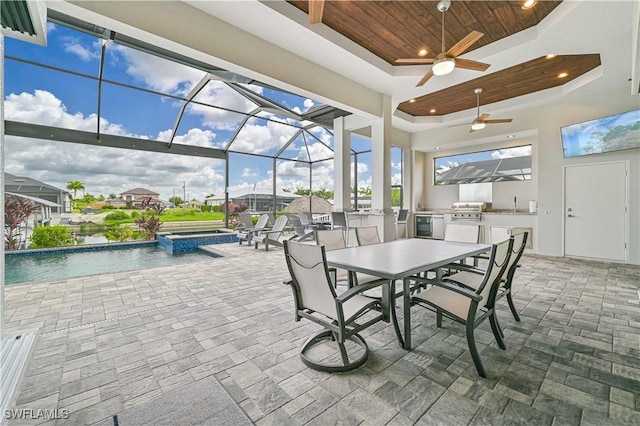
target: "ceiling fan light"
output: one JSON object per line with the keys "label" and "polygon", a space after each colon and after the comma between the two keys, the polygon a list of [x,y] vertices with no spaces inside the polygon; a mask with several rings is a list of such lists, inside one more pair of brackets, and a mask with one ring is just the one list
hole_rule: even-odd
{"label": "ceiling fan light", "polygon": [[484,122],[478,121],[477,119],[475,120],[474,120],[471,126],[471,129],[475,131],[484,129],[486,125]]}
{"label": "ceiling fan light", "polygon": [[451,57],[441,58],[436,60],[433,65],[432,69],[433,75],[440,76],[445,75],[450,73],[454,70],[455,66],[455,59]]}
{"label": "ceiling fan light", "polygon": [[525,0],[521,8],[524,10],[526,10],[531,8],[536,5],[537,1],[538,0]]}

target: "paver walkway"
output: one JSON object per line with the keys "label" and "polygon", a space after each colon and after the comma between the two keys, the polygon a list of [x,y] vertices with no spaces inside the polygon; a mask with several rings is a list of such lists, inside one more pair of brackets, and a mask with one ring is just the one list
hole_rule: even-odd
{"label": "paver walkway", "polygon": [[500,301],[499,315],[506,337],[507,351],[499,350],[486,323],[475,332],[489,378],[480,378],[472,365],[462,327],[445,319],[442,330],[435,327],[435,314],[418,307],[412,309],[413,351],[399,349],[391,325],[382,323],[363,332],[372,353],[366,366],[346,374],[319,373],[304,367],[297,353],[302,340],[318,327],[306,321],[294,322],[291,290],[281,282],[287,275],[282,248],[264,251],[232,244],[221,246],[227,256],[184,265],[9,287],[6,292],[5,335],[32,327],[40,327],[40,338],[18,397],[18,408],[67,409],[70,417],[57,424],[92,424],[213,375],[258,425],[388,424],[393,425],[426,424],[568,424],[640,424],[640,267],[528,255],[524,256],[514,284],[514,299],[523,321],[515,323],[505,303]]}

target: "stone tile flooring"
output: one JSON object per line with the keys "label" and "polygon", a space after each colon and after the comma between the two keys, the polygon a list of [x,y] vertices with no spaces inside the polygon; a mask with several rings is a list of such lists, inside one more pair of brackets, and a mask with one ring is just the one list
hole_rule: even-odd
{"label": "stone tile flooring", "polygon": [[9,287],[6,292],[5,336],[17,330],[40,328],[40,338],[18,396],[17,407],[35,409],[68,409],[69,417],[58,424],[92,424],[213,374],[258,425],[386,424],[391,425],[427,424],[460,425],[538,424],[571,425],[640,424],[640,267],[528,255],[523,257],[514,288],[514,299],[523,321],[515,323],[505,303],[500,302],[499,315],[506,337],[507,351],[499,350],[486,323],[475,332],[489,378],[480,378],[473,367],[461,326],[445,319],[442,330],[435,327],[435,315],[421,307],[412,308],[414,350],[407,352],[398,346],[391,325],[381,323],[363,332],[372,352],[367,365],[347,374],[325,374],[305,368],[297,353],[302,340],[318,327],[306,321],[294,322],[291,290],[281,282],[287,275],[282,248],[274,248],[267,252],[233,244],[220,247],[228,256],[184,265]]}

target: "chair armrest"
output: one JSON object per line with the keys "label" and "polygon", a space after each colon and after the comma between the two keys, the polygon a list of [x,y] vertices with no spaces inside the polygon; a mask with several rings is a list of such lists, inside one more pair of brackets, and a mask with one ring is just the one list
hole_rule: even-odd
{"label": "chair armrest", "polygon": [[359,285],[353,287],[336,297],[336,302],[341,304],[345,302],[354,296],[363,292],[382,285],[389,285],[389,280],[385,280],[381,279],[381,280],[374,281]]}
{"label": "chair armrest", "polygon": [[486,271],[483,270],[479,268],[469,265],[453,263],[444,266],[443,268],[453,269],[456,270],[468,272],[480,275],[484,275]]}
{"label": "chair armrest", "polygon": [[431,279],[427,279],[419,277],[413,277],[410,279],[417,281],[438,286],[444,288],[462,295],[478,302],[482,300],[482,296],[480,296],[476,293],[472,291],[465,288],[442,281]]}

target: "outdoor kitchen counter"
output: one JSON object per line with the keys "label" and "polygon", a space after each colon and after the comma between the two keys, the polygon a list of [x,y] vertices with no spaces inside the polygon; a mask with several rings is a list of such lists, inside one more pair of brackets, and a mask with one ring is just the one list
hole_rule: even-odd
{"label": "outdoor kitchen counter", "polygon": [[[481,215],[529,215],[536,216],[538,213],[531,213],[527,210],[519,210],[515,213],[513,210],[505,209],[497,209],[493,210],[483,211]],[[451,214],[460,212],[459,210],[449,209],[429,209],[427,210],[419,210],[414,212],[415,215],[442,214]]]}

